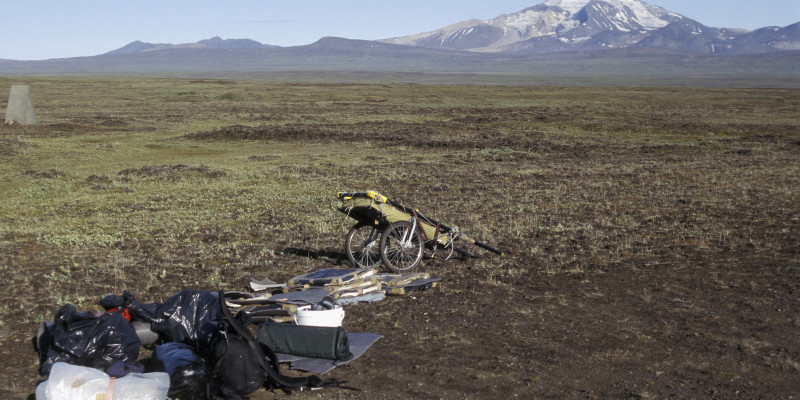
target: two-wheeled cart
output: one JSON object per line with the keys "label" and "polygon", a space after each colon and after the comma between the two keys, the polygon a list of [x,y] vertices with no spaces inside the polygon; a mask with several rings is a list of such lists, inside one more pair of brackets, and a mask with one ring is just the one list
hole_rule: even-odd
{"label": "two-wheeled cart", "polygon": [[374,190],[365,192],[340,192],[336,195],[342,205],[337,209],[357,221],[346,236],[345,249],[350,262],[359,268],[375,266],[382,262],[390,270],[401,273],[414,269],[422,259],[425,248],[447,260],[456,252],[469,256],[468,252],[455,246],[455,242],[460,239],[495,253],[502,255],[502,251],[470,238],[459,230],[458,226],[448,226],[424,215],[419,211],[402,205],[389,199]]}

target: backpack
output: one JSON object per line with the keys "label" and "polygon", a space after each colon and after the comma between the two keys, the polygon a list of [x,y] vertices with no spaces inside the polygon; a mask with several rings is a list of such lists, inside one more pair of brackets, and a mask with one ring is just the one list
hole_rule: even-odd
{"label": "backpack", "polygon": [[203,359],[196,353],[194,348],[188,344],[173,342],[169,342],[156,346],[152,356],[148,361],[152,370],[163,371],[169,375],[170,379],[168,394],[170,399],[182,399],[189,400],[212,399],[217,391],[209,377],[210,373]]}
{"label": "backpack", "polygon": [[220,291],[218,295],[220,303],[221,318],[217,332],[213,335],[207,357],[207,363],[211,370],[211,376],[220,394],[227,399],[246,399],[248,394],[253,393],[261,387],[269,389],[280,389],[288,393],[293,390],[316,389],[332,385],[333,382],[324,381],[315,375],[304,377],[290,377],[279,373],[278,357],[269,347],[257,341],[247,327],[249,316],[240,312],[237,319],[233,317],[225,302],[224,292]]}

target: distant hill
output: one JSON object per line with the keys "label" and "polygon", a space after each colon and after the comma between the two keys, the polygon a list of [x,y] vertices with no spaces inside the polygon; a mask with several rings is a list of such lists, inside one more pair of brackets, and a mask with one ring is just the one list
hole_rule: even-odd
{"label": "distant hill", "polygon": [[131,54],[149,51],[183,49],[250,49],[273,48],[280,46],[265,45],[250,39],[223,39],[217,36],[209,39],[199,41],[195,43],[177,44],[156,44],[137,41],[132,42],[125,46],[107,53],[108,55],[121,54]]}
{"label": "distant hill", "polygon": [[668,75],[722,76],[727,75],[776,75],[800,77],[800,51],[786,51],[755,55],[722,55],[698,54],[682,50],[644,47],[542,54],[517,54],[473,52],[398,45],[380,42],[327,37],[306,46],[262,48],[178,48],[37,61],[0,60],[0,74],[127,74],[134,73],[157,74],[210,74],[321,71],[364,71],[441,74],[446,73],[471,74],[558,75],[592,76],[607,75],[625,76]]}

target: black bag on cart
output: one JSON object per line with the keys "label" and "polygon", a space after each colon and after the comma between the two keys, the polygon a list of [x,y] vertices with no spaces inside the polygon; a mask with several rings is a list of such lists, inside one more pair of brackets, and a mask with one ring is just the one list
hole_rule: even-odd
{"label": "black bag on cart", "polygon": [[333,384],[313,375],[305,377],[289,377],[280,373],[277,356],[269,347],[258,342],[247,327],[249,323],[247,314],[239,313],[239,318],[233,318],[225,302],[222,290],[219,294],[221,317],[218,330],[213,336],[206,360],[211,370],[211,375],[221,395],[227,399],[246,399],[247,395],[254,392],[263,386],[269,389],[280,389],[284,391],[312,389],[321,388]]}

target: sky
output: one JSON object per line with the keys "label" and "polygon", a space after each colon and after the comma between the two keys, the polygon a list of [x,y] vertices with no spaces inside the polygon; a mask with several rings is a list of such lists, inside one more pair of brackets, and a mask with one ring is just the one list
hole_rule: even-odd
{"label": "sky", "polygon": [[[117,49],[137,40],[152,43],[191,43],[217,36],[226,39],[251,39],[266,44],[282,46],[308,45],[327,35],[351,39],[377,40],[425,32],[470,19],[488,20],[503,14],[510,14],[538,4],[545,0],[252,0],[0,0],[0,59],[25,60],[93,56]],[[769,26],[786,26],[800,21],[800,0],[650,0],[646,3],[659,6],[712,27],[742,28],[751,30]]]}

